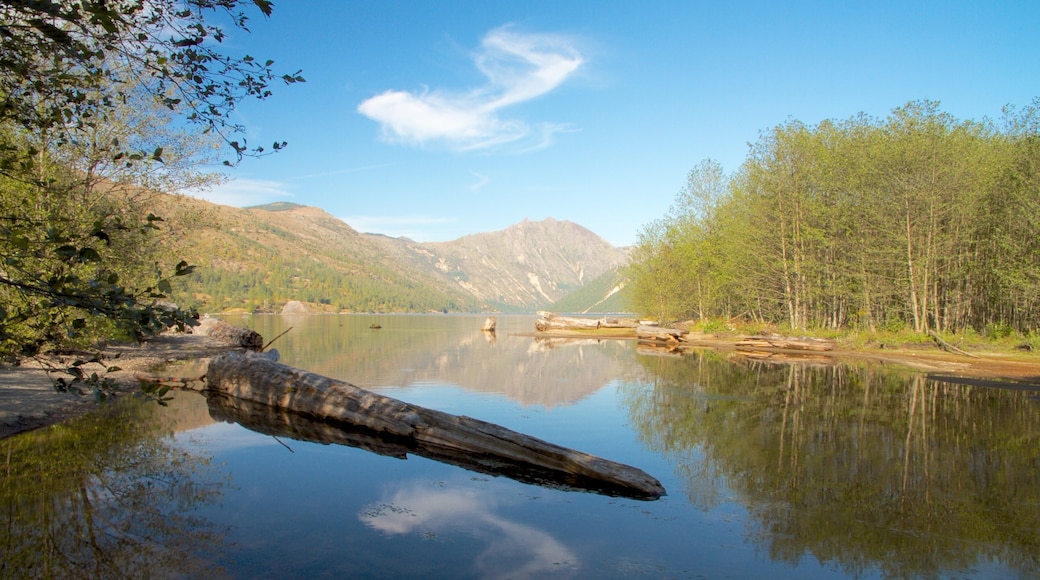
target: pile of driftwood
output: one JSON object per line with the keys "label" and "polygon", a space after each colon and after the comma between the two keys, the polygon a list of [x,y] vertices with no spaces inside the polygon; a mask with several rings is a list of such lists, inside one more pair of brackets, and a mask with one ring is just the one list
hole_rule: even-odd
{"label": "pile of driftwood", "polygon": [[227,353],[214,358],[209,364],[204,390],[216,415],[228,418],[259,431],[281,436],[351,445],[398,457],[411,453],[457,465],[483,473],[508,476],[519,480],[570,489],[577,489],[640,499],[656,499],[666,493],[659,481],[639,469],[563,447],[483,421],[424,408],[365,390],[351,384],[283,365],[262,354],[246,353]]}

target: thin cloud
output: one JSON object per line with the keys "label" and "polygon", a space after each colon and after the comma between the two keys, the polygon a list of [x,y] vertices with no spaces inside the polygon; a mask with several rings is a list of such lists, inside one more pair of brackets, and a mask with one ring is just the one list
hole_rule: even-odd
{"label": "thin cloud", "polygon": [[265,204],[294,197],[285,184],[277,181],[245,179],[235,179],[207,189],[190,189],[182,191],[183,194],[202,199],[218,204],[239,207]]}
{"label": "thin cloud", "polygon": [[430,143],[443,143],[451,148],[465,151],[486,149],[505,144],[513,144],[533,138],[540,147],[551,143],[551,134],[566,127],[543,122],[533,127],[520,119],[502,117],[502,109],[545,95],[558,87],[579,70],[585,61],[571,40],[561,35],[520,33],[507,26],[492,30],[484,37],[480,49],[474,56],[474,64],[487,78],[486,84],[463,93],[425,89],[419,92],[389,90],[366,100],[358,106],[358,112],[381,124],[384,138],[389,141],[421,146]]}
{"label": "thin cloud", "polygon": [[475,172],[471,172],[473,176],[477,177],[477,181],[470,185],[469,188],[470,191],[475,193],[476,192],[490,183],[490,179],[486,176]]}

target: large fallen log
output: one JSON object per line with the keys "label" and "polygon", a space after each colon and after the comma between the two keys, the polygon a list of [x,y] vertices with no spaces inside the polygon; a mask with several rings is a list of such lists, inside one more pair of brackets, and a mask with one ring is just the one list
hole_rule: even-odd
{"label": "large fallen log", "polygon": [[599,329],[601,320],[588,318],[581,318],[561,316],[553,313],[542,311],[538,312],[539,317],[535,322],[535,327],[537,331],[544,331],[552,329]]}
{"label": "large fallen log", "polygon": [[740,350],[772,349],[791,350],[827,351],[834,349],[835,345],[834,341],[823,339],[807,337],[800,337],[794,338],[771,334],[769,335],[757,335],[744,337],[735,343],[735,347]]}
{"label": "large fallen log", "polygon": [[605,317],[599,320],[601,328],[635,328],[639,326],[640,322],[633,318]]}
{"label": "large fallen log", "polygon": [[522,479],[518,474],[527,474],[542,483],[640,499],[655,499],[666,493],[659,481],[639,469],[560,446],[489,423],[468,417],[454,415],[410,404],[365,390],[351,384],[290,367],[251,353],[228,353],[215,357],[209,364],[206,379],[206,396],[221,396],[232,402],[225,405],[234,408],[236,399],[267,406],[273,416],[288,411],[356,433],[362,433],[368,443],[357,446],[372,447],[371,438],[407,451],[480,471]]}

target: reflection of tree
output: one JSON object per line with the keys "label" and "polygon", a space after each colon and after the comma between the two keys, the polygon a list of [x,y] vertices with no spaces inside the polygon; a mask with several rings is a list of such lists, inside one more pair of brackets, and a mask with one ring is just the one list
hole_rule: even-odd
{"label": "reflection of tree", "polygon": [[223,548],[224,534],[200,517],[192,516],[191,510],[218,500],[224,483],[201,483],[206,461],[174,445],[166,434],[156,404],[128,398],[99,412],[57,426],[4,440],[0,444],[5,461],[0,482],[0,577],[77,577],[116,578],[166,576],[212,577],[223,572],[212,563]]}
{"label": "reflection of tree", "polygon": [[670,457],[687,486],[687,494],[695,505],[712,506],[723,484],[746,501],[756,525],[751,531],[775,559],[796,562],[807,553],[855,573],[875,568],[894,576],[937,574],[949,570],[966,570],[986,561],[1027,575],[1040,571],[1040,423],[1029,393],[942,383],[875,367],[737,365],[707,353],[678,359],[647,357],[640,359],[653,377],[649,390],[632,384],[623,391],[633,424],[647,446]]}

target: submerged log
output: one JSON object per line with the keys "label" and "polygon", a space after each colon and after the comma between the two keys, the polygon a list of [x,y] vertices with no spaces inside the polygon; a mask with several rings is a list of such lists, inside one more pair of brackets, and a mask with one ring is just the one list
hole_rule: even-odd
{"label": "submerged log", "polygon": [[636,335],[641,340],[651,340],[673,342],[678,342],[683,340],[688,331],[683,329],[672,329],[653,326],[640,325],[636,329]]}
{"label": "submerged log", "polygon": [[[232,408],[246,401],[267,407],[272,415],[305,415],[318,422],[373,438],[389,446],[480,471],[522,479],[524,473],[542,483],[640,499],[656,499],[666,492],[655,478],[636,468],[563,447],[483,421],[424,408],[365,390],[351,384],[297,369],[249,353],[228,353],[214,358],[209,365],[207,375],[207,395],[226,397]],[[364,448],[374,447],[371,439],[365,439]]]}
{"label": "submerged log", "polygon": [[770,349],[793,350],[826,351],[834,350],[835,345],[834,341],[823,339],[807,337],[787,337],[779,335],[771,334],[765,335],[747,336],[736,342],[735,347],[740,350]]}

